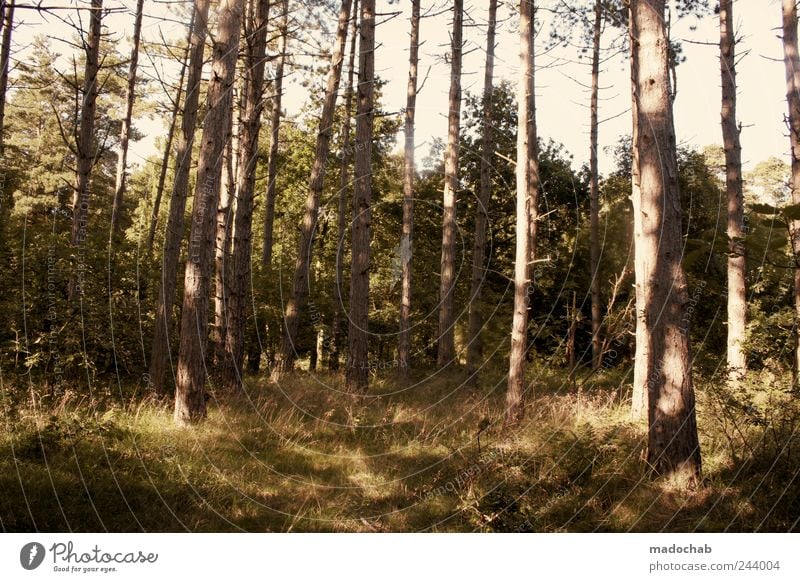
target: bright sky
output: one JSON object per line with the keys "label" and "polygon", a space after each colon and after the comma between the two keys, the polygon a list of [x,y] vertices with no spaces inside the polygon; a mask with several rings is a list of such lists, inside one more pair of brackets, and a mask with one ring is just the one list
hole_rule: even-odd
{"label": "bright sky", "polygon": [[[736,29],[740,38],[738,74],[739,93],[738,118],[744,127],[742,134],[743,157],[746,167],[772,155],[787,159],[788,140],[783,118],[786,110],[782,53],[779,32],[781,11],[778,0],[739,0],[735,4]],[[720,90],[718,51],[718,18],[712,14],[700,21],[690,18],[673,24],[672,38],[711,45],[682,42],[687,61],[678,67],[678,94],[675,104],[675,123],[679,142],[700,147],[721,141],[719,120]],[[588,159],[588,90],[577,83],[589,84],[588,60],[577,61],[577,49],[567,47],[537,57],[537,119],[540,136],[562,142],[578,164]],[[418,160],[427,155],[431,139],[445,136],[450,67],[442,61],[449,48],[450,12],[422,20],[420,76],[431,70],[417,103],[417,128]],[[378,13],[404,12],[380,25],[377,35],[376,71],[388,83],[384,89],[384,107],[389,111],[399,111],[405,106],[407,74],[409,1],[389,4],[388,0],[378,0]],[[606,62],[601,73],[601,119],[612,118],[600,125],[600,171],[606,173],[613,168],[611,157],[602,150],[630,131],[629,94],[630,84],[627,60],[619,57]],[[487,0],[467,0],[466,7],[474,25],[465,28],[464,91],[482,92]],[[495,77],[516,80],[518,41],[512,16],[514,3],[501,3],[497,19],[503,21],[498,36]],[[36,34],[68,37],[67,27],[50,18],[46,24],[35,11],[18,10],[16,15],[24,21],[14,41],[23,46]],[[154,139],[164,133],[162,120],[139,119],[136,123],[148,136],[132,148],[132,163],[139,163],[154,152]],[[132,15],[116,13],[105,22],[113,34],[124,44],[132,29]],[[290,115],[299,111],[307,97],[295,79],[284,102]],[[159,23],[153,18],[145,18],[144,37],[157,40]],[[168,39],[184,34],[178,25],[161,25]],[[155,16],[164,12],[163,4],[147,1],[146,12]],[[106,5],[133,7],[134,1],[110,0]],[[603,40],[606,46],[618,31],[609,29]],[[547,35],[542,34],[536,46],[541,50]],[[423,13],[434,1],[423,0]],[[556,5],[558,0],[547,0],[541,6]],[[437,13],[446,0],[436,0]],[[66,54],[64,44],[55,47]],[[23,50],[16,58],[24,58]]]}

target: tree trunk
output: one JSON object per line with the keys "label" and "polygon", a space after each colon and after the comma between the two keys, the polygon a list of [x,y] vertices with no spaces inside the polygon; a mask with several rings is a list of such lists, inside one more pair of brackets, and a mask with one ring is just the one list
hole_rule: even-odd
{"label": "tree trunk", "polygon": [[133,46],[131,52],[128,75],[128,81],[126,97],[126,111],[122,126],[120,141],[120,152],[118,160],[111,221],[111,233],[113,238],[119,234],[120,224],[120,217],[126,184],[126,168],[132,115],[135,98],[135,92],[139,50],[144,0],[137,0],[133,37]]}
{"label": "tree trunk", "polygon": [[374,65],[375,35],[375,0],[362,0],[360,33],[355,146],[355,175],[353,207],[350,301],[350,312],[348,338],[349,353],[346,371],[346,389],[353,393],[364,393],[368,387],[368,326],[371,208],[372,183],[371,164],[373,129]]}
{"label": "tree trunk", "polygon": [[246,42],[245,62],[246,68],[243,111],[239,129],[239,169],[237,173],[237,199],[234,217],[234,231],[232,253],[232,264],[225,346],[227,365],[223,366],[225,388],[230,391],[242,389],[247,292],[250,283],[252,242],[252,220],[258,146],[262,110],[267,28],[270,4],[269,0],[251,0],[255,5],[255,15],[246,32]]}
{"label": "tree trunk", "polygon": [[315,153],[311,174],[303,221],[300,231],[298,251],[293,281],[292,294],[287,303],[281,351],[272,374],[273,381],[279,380],[282,375],[292,370],[296,356],[296,344],[299,325],[300,312],[306,305],[309,284],[308,280],[314,233],[318,217],[320,199],[327,161],[334,114],[343,61],[347,32],[347,28],[352,0],[343,0],[338,23],[336,38],[316,142]]}
{"label": "tree trunk", "polygon": [[152,253],[156,229],[169,163],[177,120],[179,115],[185,77],[191,46],[195,13],[193,9],[188,31],[187,45],[181,63],[181,70],[176,94],[171,114],[171,119],[163,154],[150,221],[147,243],[147,252]]}
{"label": "tree trunk", "polygon": [[454,0],[451,51],[451,74],[449,96],[448,138],[445,155],[445,170],[443,204],[443,222],[440,291],[439,330],[437,361],[439,368],[446,367],[455,360],[454,330],[455,242],[457,226],[456,217],[457,209],[458,171],[461,102],[461,85],[463,18],[463,0]]}
{"label": "tree trunk", "polygon": [[209,7],[211,0],[195,0],[193,11],[191,31],[191,44],[186,91],[180,139],[176,151],[176,167],[165,237],[159,294],[157,305],[151,358],[150,379],[154,390],[158,393],[164,393],[164,378],[168,363],[172,362],[169,339],[172,328],[172,314],[177,282],[177,273],[184,228],[184,217],[189,184],[189,174],[191,166],[191,157],[198,112],[198,108]]}
{"label": "tree trunk", "polygon": [[408,375],[410,363],[410,322],[412,291],[413,218],[414,200],[414,183],[415,167],[414,163],[415,145],[415,116],[417,92],[420,13],[420,0],[412,0],[409,67],[405,116],[405,135],[403,181],[403,207],[402,230],[400,244],[400,255],[402,271],[400,315],[400,331],[398,341],[398,367],[403,375]]}
{"label": "tree trunk", "polygon": [[68,295],[71,302],[77,294],[82,294],[82,285],[84,260],[82,248],[87,236],[87,228],[90,192],[89,187],[91,171],[95,157],[94,144],[94,126],[96,110],[96,104],[99,88],[97,78],[99,71],[99,49],[101,33],[102,11],[102,0],[92,0],[91,7],[89,32],[86,44],[86,59],[79,129],[76,138],[76,182],[73,194],[73,216],[71,236],[71,243],[75,250],[76,260],[70,276]]}
{"label": "tree trunk", "polygon": [[[790,133],[791,155],[791,187],[793,204],[800,204],[800,56],[798,52],[797,27],[797,9],[795,0],[783,0],[783,39],[787,94],[787,101],[789,113],[788,120]],[[794,283],[795,329],[796,340],[793,385],[797,387],[800,367],[800,221],[792,220],[790,226],[792,244],[795,261]]]}
{"label": "tree trunk", "polygon": [[271,135],[268,168],[262,259],[262,264],[267,272],[271,266],[273,242],[273,228],[275,212],[277,168],[283,80],[285,63],[287,54],[288,32],[288,0],[282,0],[282,17],[280,27],[280,53],[278,57],[273,85],[274,93],[270,121],[270,129]]}
{"label": "tree trunk", "polygon": [[601,362],[601,340],[600,336],[601,322],[600,269],[599,214],[599,180],[598,157],[598,114],[599,68],[602,15],[602,0],[595,0],[595,17],[593,33],[592,73],[591,88],[590,119],[590,241],[591,283],[590,287],[591,301],[592,349],[592,370],[598,370]]}
{"label": "tree trunk", "polygon": [[525,390],[525,356],[527,349],[528,308],[530,285],[530,259],[536,240],[530,240],[531,222],[536,220],[539,184],[539,177],[535,107],[533,20],[534,7],[532,0],[520,0],[520,72],[518,90],[518,120],[516,182],[516,250],[515,254],[514,303],[508,383],[507,388],[505,421],[508,426],[518,424],[523,417]]}
{"label": "tree trunk", "polygon": [[352,159],[351,144],[351,126],[357,31],[358,27],[358,0],[354,0],[352,12],[351,35],[347,85],[345,92],[345,98],[340,171],[340,186],[338,196],[337,225],[337,234],[338,238],[336,260],[336,274],[334,282],[334,311],[332,323],[329,363],[329,369],[336,372],[339,368],[340,352],[344,344],[344,300],[342,291],[345,254],[347,203],[347,193],[351,187],[349,167]]}
{"label": "tree trunk", "polygon": [[669,70],[669,41],[664,24],[665,0],[632,0],[631,5],[631,43],[635,74],[633,87],[638,121],[637,138],[633,145],[638,154],[640,188],[641,244],[636,246],[637,261],[636,279],[647,283],[644,287],[644,321],[648,346],[645,389],[648,393],[648,466],[655,475],[677,475],[693,484],[700,479],[701,462],[696,423],[688,324],[688,294],[686,277],[681,263],[682,237],[675,134],[673,125]]}
{"label": "tree trunk", "polygon": [[205,392],[209,294],[215,236],[215,214],[219,195],[224,147],[231,138],[232,93],[243,12],[243,0],[222,0],[218,9],[218,31],[213,50],[212,71],[208,91],[209,108],[204,121],[199,155],[188,257],[186,264],[174,417],[176,424],[185,424],[202,419],[206,414]]}
{"label": "tree trunk", "polygon": [[4,156],[5,132],[5,124],[4,124],[10,59],[12,34],[13,31],[15,0],[8,0],[5,5],[5,10],[0,12],[0,24],[2,24],[2,48],[0,48],[0,157]]}
{"label": "tree trunk", "polygon": [[488,206],[490,201],[492,186],[491,170],[493,166],[494,146],[494,135],[492,123],[492,104],[494,57],[495,48],[497,0],[490,0],[487,35],[486,58],[483,97],[482,137],[479,194],[475,218],[475,233],[472,264],[470,297],[468,321],[467,373],[470,383],[474,385],[477,381],[477,372],[483,352],[480,334],[483,324],[481,296],[486,270],[484,264],[485,259],[486,231],[488,219]]}
{"label": "tree trunk", "polygon": [[729,380],[733,383],[740,382],[746,371],[746,361],[744,349],[746,322],[746,253],[744,242],[744,207],[741,162],[741,148],[736,116],[735,32],[733,28],[733,0],[720,0],[720,51],[722,91],[721,119],[726,165],[726,173],[728,254],[727,339],[727,356]]}

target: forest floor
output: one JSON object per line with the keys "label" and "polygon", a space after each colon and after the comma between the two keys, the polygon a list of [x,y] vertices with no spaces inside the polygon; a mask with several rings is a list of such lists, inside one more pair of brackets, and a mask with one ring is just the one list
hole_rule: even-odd
{"label": "forest floor", "polygon": [[645,427],[630,420],[622,379],[610,372],[588,377],[573,385],[562,370],[533,369],[534,388],[522,427],[511,431],[501,428],[505,382],[502,373],[487,372],[477,388],[466,388],[459,372],[420,375],[418,383],[374,376],[369,396],[358,400],[344,394],[339,376],[298,374],[275,386],[263,378],[248,379],[246,396],[210,397],[208,420],[190,429],[173,426],[170,402],[96,388],[93,395],[68,391],[49,397],[5,387],[0,404],[0,528],[6,531],[480,531],[798,531],[800,511],[800,407],[772,382],[735,395],[698,381],[698,419],[703,457],[704,483],[691,490],[667,479],[647,479],[643,458]]}

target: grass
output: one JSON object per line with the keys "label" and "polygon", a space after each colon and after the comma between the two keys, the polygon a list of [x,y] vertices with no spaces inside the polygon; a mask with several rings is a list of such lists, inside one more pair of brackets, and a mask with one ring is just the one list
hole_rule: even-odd
{"label": "grass", "polygon": [[339,376],[298,374],[277,387],[263,378],[249,379],[246,396],[211,396],[208,420],[192,428],[174,427],[169,403],[148,398],[67,392],[51,397],[7,390],[0,401],[0,525],[4,531],[542,531],[797,531],[800,508],[797,401],[771,387],[751,386],[746,394],[730,394],[709,383],[698,386],[700,435],[704,458],[704,485],[690,490],[666,479],[646,479],[643,461],[645,427],[628,419],[626,398],[614,373],[590,377],[580,391],[565,384],[561,370],[533,370],[535,381],[523,426],[513,431],[501,429],[505,383],[501,374],[488,372],[477,389],[466,388],[459,372],[427,376],[405,383],[391,377],[375,377],[368,398],[356,399],[343,394]]}

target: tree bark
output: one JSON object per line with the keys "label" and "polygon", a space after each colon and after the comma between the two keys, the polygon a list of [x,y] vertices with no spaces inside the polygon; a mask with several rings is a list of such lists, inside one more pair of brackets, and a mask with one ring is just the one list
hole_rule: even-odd
{"label": "tree bark", "polygon": [[151,357],[150,378],[153,389],[158,393],[164,393],[164,378],[167,366],[172,360],[169,342],[169,338],[172,327],[172,314],[177,282],[177,273],[184,228],[184,217],[188,192],[192,150],[197,117],[210,0],[195,0],[193,11],[191,31],[191,44],[186,92],[180,138],[176,150],[176,167],[163,250],[161,281],[157,306]]}
{"label": "tree bark", "polygon": [[492,105],[494,58],[495,49],[497,0],[490,0],[489,7],[483,99],[482,137],[479,193],[475,219],[475,231],[471,278],[471,287],[468,320],[467,375],[472,386],[477,382],[477,372],[483,352],[480,334],[483,324],[483,318],[481,298],[483,284],[486,272],[484,264],[485,258],[486,234],[488,219],[488,207],[491,197],[492,183],[491,170],[493,166],[494,146],[494,135],[492,123]]}
{"label": "tree bark", "polygon": [[128,74],[128,81],[126,97],[126,111],[122,126],[120,141],[120,152],[118,160],[111,220],[111,237],[118,236],[120,228],[119,224],[126,184],[126,171],[128,150],[132,115],[135,98],[136,82],[144,0],[137,0],[133,37],[133,46],[131,52]]}
{"label": "tree bark", "polygon": [[345,254],[346,225],[348,192],[351,187],[350,178],[350,164],[353,157],[351,150],[351,133],[353,90],[358,22],[358,0],[354,0],[352,12],[350,51],[347,84],[345,92],[344,117],[342,131],[342,143],[340,173],[340,186],[338,196],[337,223],[337,235],[336,274],[334,282],[334,310],[331,333],[331,346],[329,358],[329,368],[333,371],[338,371],[341,350],[344,345],[344,300],[342,291]]}
{"label": "tree bark", "polygon": [[147,242],[147,252],[152,253],[157,223],[170,159],[175,130],[180,110],[180,105],[183,93],[183,88],[191,46],[195,13],[193,9],[188,29],[188,35],[187,44],[181,64],[181,70],[176,94],[171,114],[171,119],[163,154],[150,221]]}
{"label": "tree bark", "polygon": [[213,49],[212,74],[209,82],[208,95],[209,110],[204,121],[198,162],[188,259],[186,263],[174,417],[178,425],[199,421],[206,415],[205,392],[209,293],[215,235],[215,216],[220,188],[224,146],[231,137],[232,93],[243,12],[243,0],[222,0],[218,9],[218,30]]}
{"label": "tree bark", "polygon": [[344,56],[348,24],[352,0],[343,0],[339,16],[336,38],[316,142],[315,153],[311,174],[303,221],[300,230],[297,259],[294,272],[292,294],[287,302],[281,350],[272,373],[273,382],[279,380],[281,376],[293,369],[296,353],[296,344],[299,325],[300,310],[306,306],[309,285],[308,281],[314,233],[319,213],[319,205],[329,148],[333,119]]}
{"label": "tree bark", "polygon": [[7,93],[8,80],[14,18],[15,0],[7,0],[4,11],[0,11],[0,24],[2,24],[2,46],[0,49],[0,157],[4,156],[5,132],[5,109]]}
{"label": "tree bark", "polygon": [[439,330],[437,361],[440,368],[450,365],[455,359],[454,327],[455,247],[457,208],[458,170],[461,102],[461,79],[463,40],[463,0],[454,0],[451,51],[451,74],[449,96],[448,138],[445,155],[445,170],[443,204],[443,222],[440,291]]}
{"label": "tree bark", "polygon": [[746,371],[746,359],[744,349],[746,322],[746,251],[744,243],[744,207],[741,162],[741,150],[739,130],[736,117],[735,32],[733,26],[733,0],[720,0],[720,52],[722,91],[721,119],[726,165],[727,223],[728,247],[729,252],[727,269],[728,283],[727,310],[728,314],[727,331],[727,357],[729,381],[735,384],[742,379]]}
{"label": "tree bark", "polygon": [[400,242],[400,256],[402,272],[400,315],[400,331],[398,341],[398,366],[401,373],[406,376],[409,372],[410,360],[410,321],[412,294],[413,217],[414,205],[414,183],[415,167],[414,163],[415,145],[415,120],[417,89],[419,50],[420,0],[412,0],[409,67],[407,90],[407,101],[405,113],[405,134],[403,180],[403,207],[402,230]]}
{"label": "tree bark", "polygon": [[518,88],[518,123],[516,177],[516,240],[514,290],[514,307],[511,336],[511,344],[506,402],[505,425],[516,425],[523,419],[525,391],[525,363],[526,359],[529,298],[530,292],[530,260],[536,241],[530,239],[532,222],[536,222],[539,184],[539,177],[535,107],[533,23],[534,6],[532,0],[520,0],[519,8],[520,14],[519,32],[520,36],[520,72]]}
{"label": "tree bark", "polygon": [[[795,0],[783,0],[783,40],[788,112],[788,122],[790,133],[791,157],[791,179],[792,205],[800,204],[800,56],[798,52],[797,27],[797,9]],[[794,280],[795,330],[796,341],[793,385],[797,387],[800,376],[800,221],[792,219],[790,227],[795,264]]]}
{"label": "tree bark", "polygon": [[71,243],[76,252],[76,261],[70,276],[68,294],[71,302],[77,294],[82,294],[83,263],[82,248],[87,236],[89,201],[90,196],[89,187],[91,172],[95,156],[94,146],[94,128],[98,90],[99,56],[102,16],[102,0],[92,0],[91,6],[89,32],[85,46],[86,56],[83,90],[79,129],[76,139],[76,182],[73,194],[73,215],[71,237]]}
{"label": "tree bark", "polygon": [[593,31],[592,73],[591,85],[590,114],[590,245],[591,279],[590,289],[591,299],[592,353],[592,370],[599,369],[601,361],[601,340],[600,336],[601,324],[600,260],[599,223],[599,179],[598,156],[598,104],[600,47],[603,10],[601,0],[595,0],[595,17]]}
{"label": "tree bark", "polygon": [[247,291],[250,283],[252,243],[252,221],[258,147],[263,98],[267,28],[270,5],[270,0],[251,0],[255,6],[255,15],[246,32],[244,104],[239,130],[239,169],[237,173],[237,199],[235,213],[232,252],[232,269],[228,302],[228,317],[225,340],[225,347],[227,364],[223,366],[225,388],[230,391],[242,390]]}
{"label": "tree bark", "polygon": [[373,128],[375,24],[375,0],[362,0],[360,33],[355,146],[355,176],[353,206],[350,300],[350,312],[348,338],[349,353],[346,371],[346,389],[352,393],[364,393],[368,387],[368,324],[372,180],[371,175],[371,163]]}
{"label": "tree bark", "polygon": [[288,32],[288,0],[282,0],[282,17],[280,27],[280,47],[273,85],[274,93],[270,118],[270,129],[271,135],[268,168],[262,258],[262,266],[268,271],[271,266],[273,242],[273,229],[275,213],[277,166],[281,114],[282,90],[285,63],[287,54]]}
{"label": "tree bark", "polygon": [[655,475],[677,475],[694,485],[701,477],[701,461],[696,422],[690,351],[687,280],[682,265],[682,233],[676,150],[669,71],[669,41],[664,24],[665,0],[632,0],[630,11],[631,44],[635,73],[633,89],[638,121],[637,138],[633,145],[638,154],[642,235],[635,249],[637,257],[636,281],[644,281],[644,321],[648,346],[645,388],[648,393],[648,466]]}

